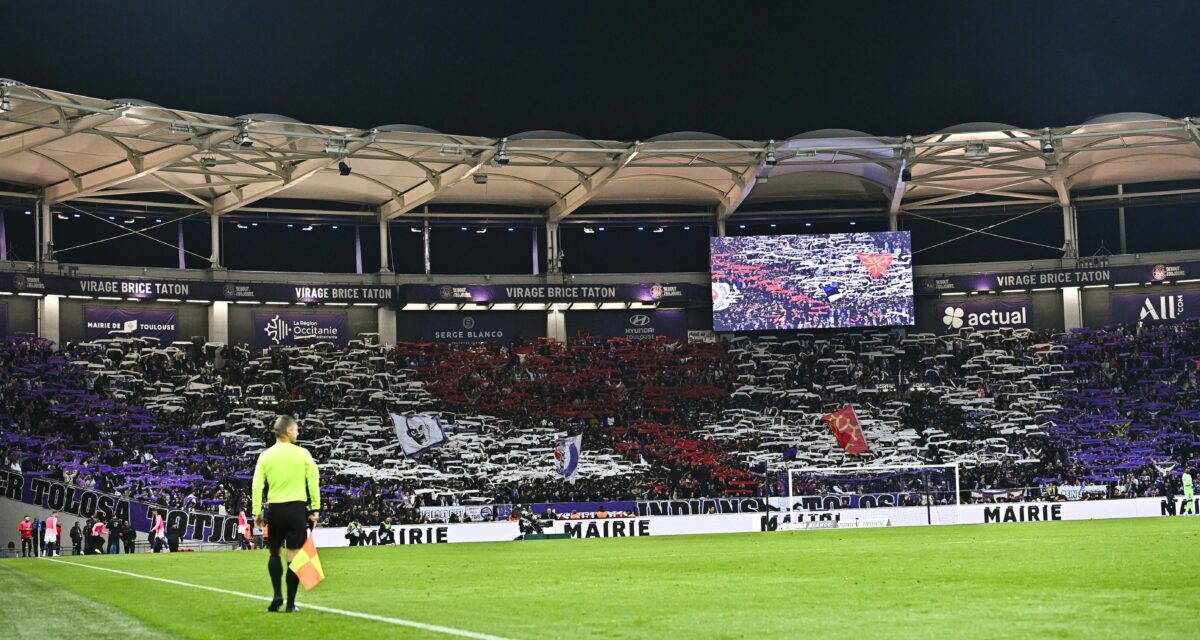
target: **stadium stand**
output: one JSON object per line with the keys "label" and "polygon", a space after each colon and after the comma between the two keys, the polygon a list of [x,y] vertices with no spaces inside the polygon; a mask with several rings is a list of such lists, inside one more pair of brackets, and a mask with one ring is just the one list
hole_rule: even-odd
{"label": "stadium stand", "polygon": [[[1173,489],[1163,483],[1177,464],[1198,458],[1200,322],[1084,330],[1055,335],[1027,329],[962,332],[945,336],[888,331],[805,334],[690,345],[667,341],[581,338],[567,344],[546,340],[508,347],[404,343],[388,349],[359,340],[342,349],[326,343],[275,349],[257,358],[244,348],[207,349],[186,343],[159,348],[152,340],[125,338],[67,345],[59,353],[40,337],[9,337],[0,347],[0,456],[6,468],[178,508],[234,513],[245,505],[250,469],[265,440],[264,423],[280,409],[297,414],[326,478],[326,519],[333,525],[394,515],[404,522],[418,521],[417,506],[780,494],[783,488],[763,481],[765,471],[786,465],[813,466],[960,464],[964,501],[1014,500],[1055,494],[1059,486],[1090,487],[1088,498],[1160,495]],[[450,444],[411,462],[397,452],[388,411],[438,411],[452,427]],[[556,481],[546,461],[554,433],[584,433],[588,453],[575,486]],[[871,451],[858,457],[842,453],[819,416],[846,404],[856,405]]]}

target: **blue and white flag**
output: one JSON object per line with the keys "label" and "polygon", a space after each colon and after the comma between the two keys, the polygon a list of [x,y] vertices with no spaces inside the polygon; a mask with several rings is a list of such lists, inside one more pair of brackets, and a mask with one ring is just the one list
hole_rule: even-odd
{"label": "blue and white flag", "polygon": [[841,290],[842,283],[834,281],[823,286],[822,288],[826,295],[827,300],[832,303],[842,298],[844,294]]}
{"label": "blue and white flag", "polygon": [[581,456],[582,435],[557,437],[553,447],[555,471],[564,479],[573,484],[575,480]]}
{"label": "blue and white flag", "polygon": [[442,446],[448,442],[444,427],[437,416],[422,414],[408,414],[404,415],[392,413],[390,414],[401,448],[406,456],[410,458],[415,458],[427,451]]}

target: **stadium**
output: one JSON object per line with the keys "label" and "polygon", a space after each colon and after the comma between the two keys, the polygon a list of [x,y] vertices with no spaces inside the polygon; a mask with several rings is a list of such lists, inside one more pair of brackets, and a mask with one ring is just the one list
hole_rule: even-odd
{"label": "stadium", "polygon": [[[0,588],[8,603],[1,629],[16,638],[85,634],[95,638],[356,637],[517,639],[539,637],[1183,637],[1193,635],[1198,504],[1191,487],[1200,457],[1200,139],[1194,97],[1161,90],[1133,41],[1087,48],[1130,86],[1019,95],[1023,107],[964,95],[993,95],[968,79],[878,98],[911,104],[885,119],[848,106],[880,88],[844,81],[864,71],[849,61],[811,74],[852,93],[765,114],[747,102],[754,78],[732,80],[727,102],[686,94],[687,63],[666,72],[669,47],[613,54],[644,93],[631,105],[605,69],[592,79],[554,81],[545,26],[562,27],[580,56],[630,18],[577,13],[571,26],[479,7],[477,16],[427,15],[512,34],[494,53],[518,77],[466,79],[480,61],[440,60],[417,72],[416,51],[455,51],[458,42],[427,33],[387,50],[348,34],[334,34],[345,76],[299,84],[285,59],[244,42],[205,42],[212,60],[154,41],[162,58],[106,76],[83,54],[96,38],[68,24],[76,49],[1,65],[0,115]],[[964,64],[985,75],[999,63],[928,24],[912,58],[948,73]],[[1191,35],[1161,19],[1131,15],[1169,54]],[[251,7],[242,25],[281,23],[316,38],[321,25]],[[258,54],[281,78],[236,78],[227,62]],[[407,83],[386,82],[358,64],[366,53],[411,75]],[[696,50],[679,59],[735,77],[728,55]],[[437,128],[363,120],[434,113],[446,113]],[[733,41],[781,54],[795,47],[735,33]],[[725,34],[716,10],[691,25],[705,34]],[[862,6],[818,12],[831,24],[856,17]],[[752,21],[799,20],[795,9],[775,8]],[[573,106],[530,98],[555,85]],[[468,105],[471,93],[504,81],[513,86]],[[302,116],[226,111],[249,103]],[[762,62],[762,73],[788,79],[787,65]],[[306,451],[286,471],[275,452]],[[303,53],[304,64],[323,70],[330,62]],[[94,98],[104,90],[154,98]],[[1030,57],[1061,44],[1030,42]],[[446,96],[419,85],[431,73]],[[97,26],[118,19],[88,8]],[[989,25],[979,39],[1012,36]]]}

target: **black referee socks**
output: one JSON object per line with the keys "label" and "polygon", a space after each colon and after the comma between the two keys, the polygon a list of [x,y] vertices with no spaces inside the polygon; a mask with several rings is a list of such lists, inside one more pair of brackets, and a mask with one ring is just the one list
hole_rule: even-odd
{"label": "black referee socks", "polygon": [[[281,582],[283,571],[283,565],[280,557],[276,555],[270,555],[268,563],[268,570],[274,591],[274,600],[282,600]],[[294,600],[294,588],[292,591]],[[292,574],[289,570],[289,576]]]}
{"label": "black referee socks", "polygon": [[290,611],[295,608],[295,600],[298,587],[300,581],[297,575],[289,569],[287,572],[287,606]]}

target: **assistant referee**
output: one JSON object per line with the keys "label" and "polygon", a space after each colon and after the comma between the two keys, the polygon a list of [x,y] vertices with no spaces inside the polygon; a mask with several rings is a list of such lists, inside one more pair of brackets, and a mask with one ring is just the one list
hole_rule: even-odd
{"label": "assistant referee", "polygon": [[[267,516],[265,521],[269,526],[270,533],[268,542],[270,551],[268,569],[274,590],[274,598],[267,609],[272,612],[278,611],[283,603],[281,584],[284,569],[280,556],[281,547],[286,544],[288,565],[307,538],[307,520],[316,523],[320,506],[318,469],[310,453],[295,444],[299,434],[298,422],[292,416],[278,416],[274,426],[277,443],[260,454],[255,468],[252,487],[252,509],[256,524],[260,527],[264,525],[263,508],[263,492],[267,490]],[[289,568],[287,575],[287,614],[296,611],[295,600],[299,579]]]}

